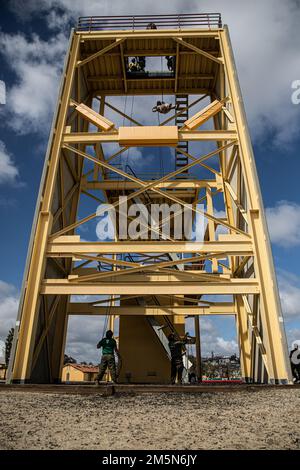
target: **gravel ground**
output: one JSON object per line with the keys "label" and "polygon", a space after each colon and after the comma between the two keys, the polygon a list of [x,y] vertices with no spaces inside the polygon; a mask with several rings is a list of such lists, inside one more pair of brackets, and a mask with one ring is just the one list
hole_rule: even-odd
{"label": "gravel ground", "polygon": [[103,449],[108,450],[147,449],[300,449],[300,390],[265,389],[253,392],[186,394],[177,393],[167,394],[116,395],[108,397],[103,397],[97,394],[88,396],[6,391],[0,393],[0,449]]}

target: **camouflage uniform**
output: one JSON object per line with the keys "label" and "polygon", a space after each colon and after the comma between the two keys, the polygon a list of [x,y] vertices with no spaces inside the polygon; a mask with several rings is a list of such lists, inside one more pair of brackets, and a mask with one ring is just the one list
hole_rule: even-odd
{"label": "camouflage uniform", "polygon": [[102,379],[106,371],[106,370],[108,366],[109,372],[110,370],[112,380],[115,382],[117,378],[116,375],[116,368],[115,359],[114,355],[108,354],[104,354],[106,355],[102,355],[101,362],[99,368],[99,373],[97,377],[97,381],[100,382]]}
{"label": "camouflage uniform", "polygon": [[182,349],[185,343],[184,341],[177,340],[171,341],[169,341],[169,346],[171,354],[171,384],[175,384],[176,380],[176,375],[178,379],[178,383],[182,383],[182,376],[184,368],[184,366],[182,356]]}
{"label": "camouflage uniform", "polygon": [[117,346],[116,341],[112,338],[103,338],[97,345],[98,349],[102,348],[102,355],[101,362],[99,368],[99,373],[96,380],[99,382],[101,381],[106,371],[107,366],[111,374],[111,377],[114,382],[117,380],[116,367],[114,352]]}

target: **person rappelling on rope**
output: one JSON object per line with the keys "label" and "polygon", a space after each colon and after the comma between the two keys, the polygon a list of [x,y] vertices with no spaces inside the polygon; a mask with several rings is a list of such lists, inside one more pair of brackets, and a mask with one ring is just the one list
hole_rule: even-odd
{"label": "person rappelling on rope", "polygon": [[152,109],[152,112],[157,112],[161,114],[166,114],[172,110],[173,109],[177,109],[177,106],[173,105],[170,103],[166,103],[163,101],[157,101],[156,106],[155,105]]}
{"label": "person rappelling on rope", "polygon": [[102,355],[101,362],[99,368],[99,373],[96,379],[96,385],[100,383],[108,367],[110,372],[112,381],[115,384],[117,380],[117,374],[115,358],[115,352],[120,363],[120,354],[117,345],[116,341],[113,337],[113,333],[110,329],[106,333],[106,337],[99,341],[97,345],[97,349],[102,348]]}

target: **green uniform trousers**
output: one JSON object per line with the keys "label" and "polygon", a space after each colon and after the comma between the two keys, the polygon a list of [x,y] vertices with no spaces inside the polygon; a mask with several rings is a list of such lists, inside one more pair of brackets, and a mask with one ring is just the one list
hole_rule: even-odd
{"label": "green uniform trousers", "polygon": [[116,375],[116,366],[115,359],[114,355],[108,354],[106,355],[102,355],[101,363],[100,364],[99,369],[99,373],[97,377],[97,381],[101,381],[106,371],[106,370],[108,366],[109,371],[110,371],[112,379],[115,383],[117,378]]}

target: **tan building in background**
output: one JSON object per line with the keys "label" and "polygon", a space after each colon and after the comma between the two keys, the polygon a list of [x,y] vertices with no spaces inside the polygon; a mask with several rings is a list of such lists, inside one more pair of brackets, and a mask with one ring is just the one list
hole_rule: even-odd
{"label": "tan building in background", "polygon": [[77,364],[64,364],[62,371],[62,382],[86,382],[95,381],[98,373],[100,369],[96,366]]}

